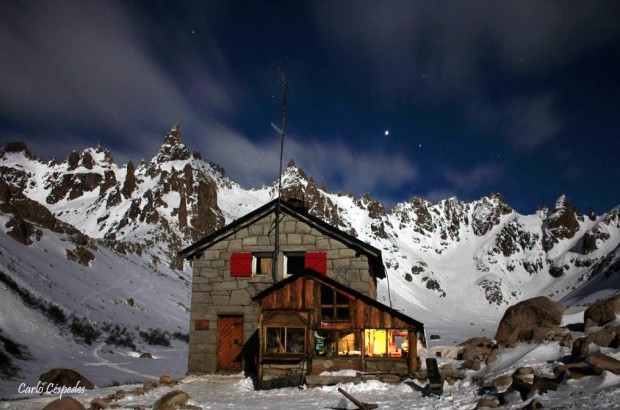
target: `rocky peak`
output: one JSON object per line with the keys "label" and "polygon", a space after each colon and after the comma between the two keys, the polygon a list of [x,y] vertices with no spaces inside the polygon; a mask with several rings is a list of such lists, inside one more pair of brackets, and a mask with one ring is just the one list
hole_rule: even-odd
{"label": "rocky peak", "polygon": [[191,158],[190,152],[182,142],[182,138],[179,124],[175,123],[169,132],[166,133],[164,140],[156,159],[157,164],[169,161],[186,160]]}
{"label": "rocky peak", "polygon": [[569,239],[573,237],[579,228],[579,221],[583,221],[583,215],[577,210],[572,207],[566,195],[561,195],[556,202],[555,207],[547,218],[545,224],[543,242],[544,249],[548,251],[557,243],[563,239]]}
{"label": "rocky peak", "polygon": [[512,212],[512,208],[507,204],[503,196],[498,193],[491,193],[488,197],[484,197],[475,203],[473,211],[472,222],[472,228],[474,233],[478,236],[483,236],[489,232],[492,228],[500,223],[501,216],[510,214]]}
{"label": "rocky peak", "polygon": [[4,147],[0,151],[0,157],[4,157],[10,153],[22,153],[27,158],[31,160],[38,160],[29,150],[26,143],[22,141],[13,142],[5,143]]}

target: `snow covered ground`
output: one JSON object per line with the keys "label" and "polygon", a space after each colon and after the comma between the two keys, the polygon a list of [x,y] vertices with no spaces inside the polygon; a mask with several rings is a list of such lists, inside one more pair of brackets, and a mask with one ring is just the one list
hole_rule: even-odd
{"label": "snow covered ground", "polygon": [[[181,390],[189,393],[190,399],[188,403],[206,409],[253,409],[288,410],[293,406],[297,409],[340,408],[357,408],[338,392],[338,387],[342,388],[363,402],[378,404],[380,409],[414,408],[423,409],[473,409],[481,398],[478,380],[490,381],[499,376],[513,373],[518,367],[529,366],[549,374],[554,363],[571,352],[554,342],[541,345],[518,345],[515,349],[503,349],[496,362],[476,372],[468,371],[466,379],[451,385],[444,383],[444,394],[440,397],[424,397],[422,393],[423,383],[416,380],[407,380],[398,384],[388,384],[377,381],[370,381],[356,385],[351,383],[312,389],[287,388],[264,391],[254,391],[251,379],[242,375],[222,376],[187,377],[179,385],[156,388],[143,395],[128,395],[114,403],[126,408],[140,408],[149,409],[159,397],[172,390]],[[509,396],[510,402],[502,408],[514,409],[521,408],[535,398],[546,408],[592,408],[603,409],[620,407],[620,376],[605,372],[599,376],[584,377],[580,380],[571,380],[560,386],[557,391],[541,395],[537,394],[525,402],[516,394]],[[0,409],[28,410],[41,408],[56,397],[45,395],[26,398],[24,394],[20,400],[0,402]],[[130,392],[136,385],[124,385],[93,390],[72,396],[87,406],[95,397],[104,397],[121,389]],[[620,350],[605,349],[608,354],[620,359]],[[458,365],[453,359],[440,359],[440,364],[450,363]]]}

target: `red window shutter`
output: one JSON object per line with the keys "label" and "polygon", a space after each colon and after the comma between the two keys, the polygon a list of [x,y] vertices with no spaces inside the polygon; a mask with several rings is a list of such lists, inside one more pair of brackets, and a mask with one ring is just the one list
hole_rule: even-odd
{"label": "red window shutter", "polygon": [[230,260],[230,276],[237,277],[250,277],[252,274],[252,253],[243,253],[239,252],[237,253],[232,253]]}
{"label": "red window shutter", "polygon": [[326,275],[327,271],[327,256],[325,252],[306,252],[305,255],[304,267],[312,269],[321,274]]}

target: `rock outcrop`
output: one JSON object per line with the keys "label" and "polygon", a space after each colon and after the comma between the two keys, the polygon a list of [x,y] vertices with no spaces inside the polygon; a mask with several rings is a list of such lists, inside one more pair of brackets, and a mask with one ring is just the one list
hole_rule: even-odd
{"label": "rock outcrop", "polygon": [[546,297],[536,297],[518,303],[508,308],[504,314],[499,324],[495,338],[498,343],[533,342],[540,342],[556,334],[563,333],[559,327],[562,322],[562,317],[565,307],[558,303]]}

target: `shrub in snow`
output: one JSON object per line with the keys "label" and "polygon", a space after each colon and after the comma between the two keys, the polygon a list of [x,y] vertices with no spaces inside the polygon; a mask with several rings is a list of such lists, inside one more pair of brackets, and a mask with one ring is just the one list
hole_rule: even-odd
{"label": "shrub in snow", "polygon": [[170,337],[168,333],[159,329],[150,329],[147,331],[140,331],[139,335],[144,341],[150,345],[170,346]]}

